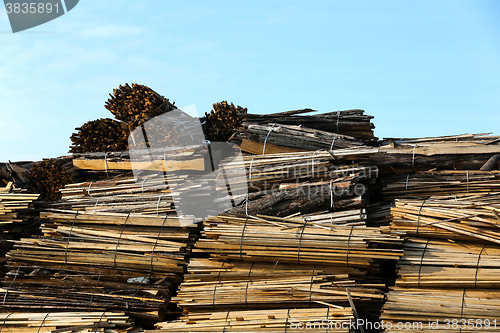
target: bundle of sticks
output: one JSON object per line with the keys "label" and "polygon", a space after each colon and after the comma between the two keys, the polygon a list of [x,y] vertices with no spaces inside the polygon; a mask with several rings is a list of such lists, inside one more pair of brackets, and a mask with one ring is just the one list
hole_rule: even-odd
{"label": "bundle of sticks", "polygon": [[14,242],[14,249],[7,254],[9,272],[1,283],[8,288],[3,289],[0,295],[4,299],[3,308],[14,310],[24,308],[44,308],[53,311],[67,310],[76,311],[92,309],[103,311],[107,310],[126,311],[135,316],[159,320],[168,314],[168,308],[174,285],[181,282],[188,255],[195,240],[195,229],[182,227],[178,218],[135,214],[88,213],[68,211],[42,212],[41,217],[45,223],[42,227],[43,236],[24,239]]}
{"label": "bundle of sticks", "polygon": [[440,195],[454,195],[467,194],[469,195],[500,191],[500,171],[461,170],[445,170],[441,171],[423,171],[412,174],[400,174],[381,178],[383,187],[382,192],[384,199],[388,200],[411,197],[422,198]]}
{"label": "bundle of sticks", "polygon": [[395,200],[395,206],[391,210],[393,220],[388,228],[383,228],[391,233],[406,236],[463,240],[493,244],[500,244],[500,193],[496,192],[484,194],[480,192],[476,194],[442,197],[433,197],[421,200],[401,199]]}
{"label": "bundle of sticks", "polygon": [[118,151],[128,150],[128,142],[129,130],[126,123],[107,118],[102,118],[96,120],[90,121],[75,129],[78,133],[73,133],[70,138],[72,142],[69,152],[74,154],[79,153],[99,152]]}
{"label": "bundle of sticks", "polygon": [[[500,312],[500,291],[488,289],[445,289],[423,288],[409,288],[391,287],[387,296],[387,300],[383,307],[380,319],[384,321],[385,332],[401,332],[401,328],[406,332],[476,332],[482,330],[493,332],[497,332],[500,324],[497,319]],[[399,331],[397,326],[399,322]]]}
{"label": "bundle of sticks", "polygon": [[382,174],[390,173],[389,174],[406,172],[423,171],[432,169],[445,170],[476,170],[489,171],[494,169],[498,170],[498,163],[500,160],[500,137],[481,134],[476,135],[470,134],[463,135],[414,139],[386,139],[380,142],[380,151],[383,153],[370,156],[370,162],[380,168]]}
{"label": "bundle of sticks", "polygon": [[411,238],[404,242],[404,255],[398,262],[398,278],[395,286],[404,287],[449,288],[500,288],[500,247],[493,245],[486,245],[474,243],[440,241],[436,240],[428,240],[417,238]]}
{"label": "bundle of sticks", "polygon": [[192,333],[205,332],[252,332],[283,333],[298,329],[302,329],[308,332],[349,332],[350,324],[354,321],[353,310],[349,307],[333,306],[335,307],[307,308],[296,309],[294,308],[282,309],[250,310],[209,311],[190,314],[182,317],[177,321],[156,323],[156,330],[148,330],[144,333],[177,332],[188,332]]}
{"label": "bundle of sticks", "polygon": [[253,262],[257,261],[322,265],[367,267],[379,260],[396,260],[402,255],[402,251],[395,249],[402,242],[399,237],[380,233],[379,229],[360,226],[343,227],[337,226],[327,226],[310,221],[306,218],[296,218],[292,217],[284,218],[258,215],[245,217],[229,216],[220,216],[208,219],[204,224],[201,239],[196,243],[196,247],[193,251],[199,253],[210,253],[212,257],[220,259],[241,260]]}
{"label": "bundle of sticks", "polygon": [[371,122],[373,116],[365,115],[363,110],[356,109],[323,113],[312,115],[304,115],[302,114],[314,112],[317,110],[307,109],[298,110],[269,114],[239,114],[239,117],[244,120],[243,126],[247,126],[252,124],[263,125],[267,125],[271,123],[275,123],[285,125],[301,125],[307,128],[344,135],[368,141],[375,139],[373,132],[374,126]]}
{"label": "bundle of sticks", "polygon": [[58,191],[67,184],[72,183],[73,179],[68,171],[72,166],[71,162],[66,159],[46,159],[34,164],[29,175],[30,184],[33,192],[40,194],[40,198],[45,201],[55,201],[61,198],[61,193]]}
{"label": "bundle of sticks", "polygon": [[16,333],[48,333],[52,332],[56,333],[69,332],[104,332],[110,330],[117,332],[124,332],[129,331],[133,324],[125,314],[121,312],[50,312],[22,313],[12,312],[10,313],[0,313],[0,320],[3,323],[1,327],[9,332]]}
{"label": "bundle of sticks", "polygon": [[113,114],[117,120],[124,122],[128,125],[129,129],[132,130],[151,119],[166,112],[176,109],[175,103],[170,103],[169,100],[160,95],[149,87],[133,83],[131,87],[128,83],[121,85],[110,94],[110,98],[105,102],[105,108]]}
{"label": "bundle of sticks", "polygon": [[238,114],[243,114],[247,113],[247,109],[240,106],[235,107],[233,103],[229,104],[226,100],[221,102],[213,104],[213,108],[209,113],[205,112],[205,117],[202,119],[204,123],[203,128],[207,139],[211,141],[226,141],[233,135],[235,130],[240,126],[242,122]]}

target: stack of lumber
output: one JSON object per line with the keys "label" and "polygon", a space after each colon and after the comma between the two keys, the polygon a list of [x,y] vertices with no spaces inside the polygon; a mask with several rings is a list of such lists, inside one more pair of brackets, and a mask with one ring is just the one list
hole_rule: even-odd
{"label": "stack of lumber", "polygon": [[104,118],[87,122],[79,128],[74,129],[79,132],[72,134],[70,138],[72,142],[69,153],[80,153],[97,152],[118,151],[127,150],[128,146],[128,141],[129,131],[126,124],[109,118]]}
{"label": "stack of lumber", "polygon": [[226,312],[232,309],[263,309],[267,308],[274,309],[278,308],[322,306],[331,304],[349,306],[347,287],[355,304],[367,308],[381,302],[384,297],[383,291],[384,285],[366,286],[356,283],[345,275],[335,275],[289,276],[285,275],[264,279],[249,277],[245,280],[231,281],[220,281],[188,282],[182,283],[176,297],[172,299],[186,312],[190,313],[215,309],[220,312]]}
{"label": "stack of lumber", "polygon": [[[500,291],[488,289],[462,289],[412,288],[391,287],[387,297],[387,301],[383,308],[381,318],[385,323],[385,327],[391,327],[394,329],[386,329],[385,332],[402,332],[395,328],[398,322],[402,324],[405,332],[476,332],[481,331],[498,332],[500,325],[498,317],[500,310]],[[412,329],[413,322],[422,322],[422,327],[418,328],[417,323]],[[429,322],[434,326],[429,327]]]}
{"label": "stack of lumber", "polygon": [[[45,208],[69,209],[77,211],[97,212],[136,213],[160,215],[166,214],[171,215],[175,215],[175,209],[168,188],[166,188],[164,179],[153,177],[146,178],[142,181],[138,181],[134,178],[126,177],[115,177],[108,180],[104,180],[93,182],[85,182],[69,184],[60,190],[62,199],[56,203],[44,204]],[[172,176],[170,179],[179,179]]]}
{"label": "stack of lumber", "polygon": [[6,256],[9,272],[2,282],[4,288],[0,294],[0,298],[4,298],[3,308],[8,310],[33,309],[46,309],[50,311],[82,311],[91,308],[97,311],[126,311],[134,316],[159,320],[168,315],[170,300],[175,285],[181,282],[187,259],[195,240],[195,227],[182,228],[180,219],[163,216],[157,216],[137,214],[93,213],[67,211],[41,212],[43,236],[22,239],[14,242],[13,249]]}
{"label": "stack of lumber", "polygon": [[395,286],[404,287],[449,288],[500,288],[500,246],[462,242],[454,242],[434,240],[426,240],[418,238],[409,238],[404,245],[404,255],[398,262],[398,278]]}
{"label": "stack of lumber", "polygon": [[290,217],[284,218],[265,216],[251,216],[247,217],[227,216],[219,216],[206,220],[201,236],[205,236],[197,242],[194,252],[203,253],[210,253],[213,258],[235,260],[290,263],[364,267],[376,264],[377,260],[396,260],[402,255],[402,251],[395,249],[403,241],[397,236],[382,234],[378,228],[370,228],[362,226],[345,227],[341,226],[326,226],[312,222],[307,219]]}
{"label": "stack of lumber", "polygon": [[213,104],[213,108],[210,113],[205,113],[203,128],[207,139],[211,141],[227,141],[234,133],[236,129],[240,126],[242,122],[238,114],[243,114],[247,113],[247,109],[240,106],[235,107],[233,103],[229,104],[226,100],[221,102]]}
{"label": "stack of lumber", "polygon": [[63,332],[102,332],[112,330],[116,332],[125,332],[131,329],[133,323],[129,321],[128,316],[120,312],[74,312],[52,313],[48,312],[28,313],[19,313],[13,312],[9,313],[0,313],[1,329],[14,333],[34,333]]}
{"label": "stack of lumber", "polygon": [[380,142],[380,149],[383,154],[372,155],[370,158],[371,163],[379,167],[382,174],[387,174],[430,170],[435,168],[439,170],[479,170],[488,171],[494,169],[498,170],[498,163],[500,159],[500,137],[483,134],[467,134],[463,135],[412,139],[386,139]]}
{"label": "stack of lumber", "polygon": [[61,198],[59,190],[67,184],[74,182],[68,170],[68,169],[72,167],[71,161],[64,159],[45,159],[34,164],[29,175],[32,191],[40,194],[42,200],[47,201],[55,201]]}
{"label": "stack of lumber", "polygon": [[301,125],[310,129],[314,129],[334,133],[340,134],[368,141],[374,139],[373,130],[375,127],[371,122],[373,116],[365,115],[363,110],[356,109],[350,110],[329,112],[312,115],[304,115],[302,114],[314,112],[316,110],[308,109],[296,110],[270,114],[240,114],[239,117],[244,120],[244,127],[253,124],[264,125],[275,123],[285,125]]}
{"label": "stack of lumber", "polygon": [[253,154],[271,153],[278,152],[311,151],[322,149],[327,150],[347,148],[366,147],[363,141],[354,137],[305,127],[298,125],[289,125],[270,123],[269,124],[261,125],[256,124],[247,126],[238,130],[231,139],[231,142],[237,142],[241,147],[242,151]]}
{"label": "stack of lumber", "polygon": [[156,330],[148,330],[144,333],[177,332],[188,332],[192,333],[203,332],[254,332],[281,333],[288,332],[299,329],[307,330],[307,332],[349,332],[349,325],[354,321],[353,310],[349,307],[334,306],[336,307],[309,308],[293,309],[295,308],[281,309],[249,310],[234,311],[230,310],[225,312],[213,311],[202,312],[181,317],[179,321],[156,323]]}
{"label": "stack of lumber", "polygon": [[482,191],[488,188],[481,188],[476,184],[470,187],[478,188],[476,194],[445,197],[434,197],[419,200],[403,199],[397,199],[391,211],[393,220],[389,228],[384,228],[391,233],[405,236],[462,240],[477,242],[483,242],[496,245],[500,244],[500,193],[496,192],[483,194]]}
{"label": "stack of lumber", "polygon": [[401,174],[385,177],[381,179],[383,185],[382,196],[387,200],[412,197],[417,198],[425,198],[438,195],[445,195],[476,194],[494,192],[500,191],[500,171],[460,170],[444,170],[442,171],[421,171],[414,174]]}
{"label": "stack of lumber", "polygon": [[27,236],[35,232],[37,227],[36,218],[36,212],[33,208],[33,202],[39,198],[39,194],[28,194],[25,190],[17,189],[11,181],[5,188],[0,188],[0,263],[3,267],[5,254],[10,250],[11,244],[9,241],[18,239],[23,236]]}
{"label": "stack of lumber", "polygon": [[[272,154],[248,156],[222,164],[224,172],[228,175],[246,175],[246,177],[232,177],[230,192],[220,194],[231,199],[234,203],[228,214],[261,214],[286,216],[297,213],[305,214],[327,209],[340,210],[362,207],[363,203],[362,196],[367,188],[362,184],[376,178],[377,172],[363,162],[348,164],[344,161],[344,156],[354,161],[361,155],[374,153],[354,151],[342,153],[336,150],[334,155],[325,151]],[[108,180],[68,184],[61,191],[62,201],[49,207],[56,208],[94,211],[123,212],[173,213],[172,201],[177,197],[171,198],[169,184],[175,184],[177,194],[181,189],[183,194],[198,190],[203,196],[214,192],[210,185],[217,182],[216,174],[205,176],[204,182],[197,181],[196,171],[206,170],[207,158],[198,158],[195,153],[179,161],[180,172],[164,169],[165,162],[161,156],[158,170],[169,171],[165,176],[150,175],[140,178],[118,177]],[[185,169],[190,167],[189,173],[183,174]],[[104,160],[92,160],[100,162],[104,166]],[[226,188],[217,188],[218,192]],[[226,210],[223,206],[219,212]],[[188,163],[182,167],[181,163]]]}
{"label": "stack of lumber", "polygon": [[176,109],[175,105],[169,102],[169,100],[160,95],[150,88],[146,86],[132,83],[132,88],[127,82],[125,85],[121,85],[110,94],[110,98],[105,102],[105,108],[113,114],[117,120],[124,122],[128,125],[129,129],[132,130],[153,118],[166,112]]}

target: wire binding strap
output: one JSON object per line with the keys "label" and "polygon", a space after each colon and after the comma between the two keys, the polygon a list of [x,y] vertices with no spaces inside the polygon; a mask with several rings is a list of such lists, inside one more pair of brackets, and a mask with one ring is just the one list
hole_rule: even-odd
{"label": "wire binding strap", "polygon": [[167,219],[167,215],[164,219],[159,232],[156,240],[152,250],[150,266],[150,271],[153,272],[153,267],[154,255],[155,249],[156,247],[162,232],[165,223]]}
{"label": "wire binding strap", "polygon": [[87,190],[87,193],[90,197],[90,190],[93,183],[94,182],[90,182],[90,183]]}
{"label": "wire binding strap", "polygon": [[37,331],[37,333],[39,333],[41,328],[42,328],[46,320],[50,313],[49,311],[45,316],[44,319],[43,319],[41,324]]}
{"label": "wire binding strap", "polygon": [[244,260],[242,258],[242,243],[244,235],[245,230],[247,225],[248,219],[249,218],[248,215],[247,215],[244,225],[242,232],[242,233],[240,240],[240,260]]}
{"label": "wire binding strap", "polygon": [[[465,298],[466,290],[464,287],[463,292],[462,298],[461,311],[460,320],[464,319],[463,318],[463,311],[465,302]],[[462,330],[461,325],[460,326],[460,330],[459,332],[463,331]]]}
{"label": "wire binding strap", "polygon": [[13,314],[15,313],[13,312],[12,312],[8,314],[5,318],[1,327],[0,328],[0,332],[1,332],[6,323],[7,319]]}
{"label": "wire binding strap", "polygon": [[99,201],[101,197],[98,197],[95,204],[94,211],[95,213],[97,210],[97,206]]}
{"label": "wire binding strap", "polygon": [[230,311],[227,311],[227,312],[224,325],[222,333],[225,333],[226,325],[227,327],[227,322],[229,315]]}
{"label": "wire binding strap", "polygon": [[249,198],[249,194],[247,193],[245,201],[245,213],[248,218],[248,206]]}
{"label": "wire binding strap", "polygon": [[[329,316],[329,312],[330,306],[327,307],[327,313],[326,320],[328,323]],[[330,325],[327,325],[327,327],[325,333],[329,333],[328,332]]]}
{"label": "wire binding strap", "polygon": [[105,156],[104,163],[106,176],[109,177],[108,175],[107,160],[107,152],[105,152]]}
{"label": "wire binding strap", "polygon": [[410,174],[407,174],[406,185],[405,189],[406,195],[408,190],[409,175]]}
{"label": "wire binding strap", "polygon": [[330,149],[331,151],[333,149],[334,143],[337,137],[335,135],[334,137],[331,144]]}
{"label": "wire binding strap", "polygon": [[254,265],[254,262],[251,263],[253,264],[251,264],[247,278],[250,278],[251,272]]}
{"label": "wire binding strap", "polygon": [[421,215],[421,211],[424,205],[426,200],[428,199],[426,198],[425,198],[422,203],[419,210],[417,221],[416,233],[416,237],[418,237],[419,233],[420,219]]}
{"label": "wire binding strap", "polygon": [[468,169],[466,173],[467,185],[467,194],[469,194],[469,173]]}
{"label": "wire binding strap", "polygon": [[313,270],[312,272],[310,284],[309,297],[309,307],[311,307],[312,299],[312,288],[314,280],[314,274],[316,265],[313,266]]}
{"label": "wire binding strap", "polygon": [[74,219],[71,226],[69,235],[67,239],[67,242],[65,250],[65,264],[67,264],[67,254],[68,250],[69,242],[72,232],[76,219],[79,213],[79,211],[77,211],[75,215]]}
{"label": "wire binding strap", "polygon": [[215,308],[215,299],[216,293],[217,285],[218,284],[214,285],[213,298],[213,302],[212,307]]}
{"label": "wire binding strap", "polygon": [[312,157],[311,163],[312,173],[312,178],[314,178],[314,158],[316,151],[314,151]]}
{"label": "wire binding strap", "polygon": [[220,276],[223,268],[226,262],[226,261],[225,259],[222,263],[221,268],[219,270],[217,277],[217,281],[220,281]]}
{"label": "wire binding strap", "polygon": [[349,235],[347,244],[346,259],[346,264],[349,268],[349,249],[350,241],[354,227],[354,226],[355,225],[351,226],[351,229]]}
{"label": "wire binding strap", "polygon": [[338,111],[337,116],[337,121],[336,125],[337,129],[337,133],[339,133],[339,129],[340,113],[342,111]]}
{"label": "wire binding strap", "polygon": [[7,295],[12,286],[13,286],[14,282],[18,275],[20,268],[22,267],[20,266],[19,265],[13,280],[7,289],[5,293],[2,305],[2,308],[5,304],[5,300],[6,302]]}
{"label": "wire binding strap", "polygon": [[288,320],[290,318],[289,316],[290,308],[288,308],[286,320],[285,325],[285,329],[284,333],[285,333],[287,332]]}
{"label": "wire binding strap", "polygon": [[302,227],[302,229],[300,235],[298,247],[297,261],[299,265],[300,263],[300,254],[301,242],[306,225],[308,221],[307,222],[307,218],[304,218],[305,221]]}
{"label": "wire binding strap", "polygon": [[89,305],[89,311],[91,311],[93,298],[94,294],[96,290],[101,277],[102,269],[101,267],[99,274],[96,285],[95,286],[91,295]]}
{"label": "wire binding strap", "polygon": [[247,281],[245,292],[245,305],[248,309],[248,304],[247,299],[248,289],[250,281]]}
{"label": "wire binding strap", "polygon": [[420,262],[420,264],[418,278],[418,287],[420,287],[421,272],[424,256],[429,243],[430,239],[428,239],[424,248],[422,254]]}
{"label": "wire binding strap", "polygon": [[476,267],[475,274],[475,287],[477,287],[477,278],[479,266],[480,261],[481,257],[482,254],[484,250],[486,245],[485,244],[479,254]]}
{"label": "wire binding strap", "polygon": [[415,153],[415,152],[417,145],[415,145],[413,150],[412,159],[412,170],[414,167]]}
{"label": "wire binding strap", "polygon": [[157,202],[157,217],[159,214],[159,206],[161,198],[163,195],[164,194],[160,194],[160,195]]}
{"label": "wire binding strap", "polygon": [[147,177],[144,177],[144,178],[141,185],[141,193],[144,193],[144,184],[147,179]]}
{"label": "wire binding strap", "polygon": [[106,312],[103,312],[102,315],[101,315],[99,320],[95,328],[94,332],[97,332],[97,328],[98,329],[103,317],[104,317]]}
{"label": "wire binding strap", "polygon": [[130,216],[130,213],[129,213],[124,223],[119,236],[116,246],[114,256],[114,267],[116,267],[116,261],[117,253],[120,241],[124,230],[127,222]]}
{"label": "wire binding strap", "polygon": [[265,155],[265,150],[267,141],[269,136],[271,132],[274,128],[274,123],[273,125],[269,130],[269,131],[266,136],[263,146],[263,150],[262,155]]}

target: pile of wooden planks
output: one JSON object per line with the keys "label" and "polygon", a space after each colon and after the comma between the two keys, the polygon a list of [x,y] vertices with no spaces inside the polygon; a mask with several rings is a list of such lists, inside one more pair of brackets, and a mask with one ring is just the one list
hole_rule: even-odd
{"label": "pile of wooden planks", "polygon": [[240,114],[239,117],[244,120],[243,126],[253,124],[264,125],[272,123],[287,125],[301,125],[310,129],[314,129],[354,137],[360,139],[369,141],[375,138],[372,131],[375,127],[371,122],[374,116],[365,115],[363,110],[356,109],[350,110],[329,112],[312,115],[303,115],[307,113],[315,112],[317,110],[307,109],[298,110],[269,114]]}
{"label": "pile of wooden planks", "polygon": [[498,163],[500,160],[500,137],[481,134],[467,134],[465,135],[412,139],[386,139],[379,142],[381,154],[374,155],[370,156],[370,162],[379,167],[382,174],[407,173],[418,171],[424,171],[432,169],[443,170],[478,170],[487,171],[495,169],[498,170]]}
{"label": "pile of wooden planks", "polygon": [[195,225],[187,228],[181,226],[179,219],[165,216],[155,216],[139,214],[91,213],[68,211],[41,212],[43,236],[23,239],[14,242],[14,247],[7,255],[7,264],[10,271],[2,281],[4,288],[0,294],[0,298],[4,299],[3,308],[8,310],[33,309],[43,308],[52,311],[81,311],[91,309],[100,310],[126,311],[135,317],[146,317],[152,320],[159,320],[169,315],[170,298],[174,291],[174,286],[181,282],[187,259],[195,240]]}
{"label": "pile of wooden planks", "polygon": [[133,324],[125,313],[121,312],[104,312],[65,312],[59,313],[55,312],[35,312],[31,313],[27,312],[22,313],[16,312],[4,313],[0,313],[1,328],[9,332],[16,333],[47,333],[51,332],[55,333],[70,332],[86,333],[87,332],[103,332],[111,330],[118,332],[125,332],[130,330]]}
{"label": "pile of wooden planks", "polygon": [[329,150],[347,148],[366,147],[364,141],[350,136],[304,127],[300,125],[289,125],[271,123],[263,125],[253,124],[240,129],[231,137],[231,142],[237,142],[241,147],[242,151],[253,154],[271,153],[278,152],[311,151],[323,149],[324,150]]}
{"label": "pile of wooden planks", "polygon": [[129,130],[126,124],[109,118],[103,118],[91,121],[90,121],[75,129],[78,133],[73,133],[70,138],[72,142],[69,152],[74,154],[77,153],[102,152],[113,151],[122,151],[128,149],[128,142]]}
{"label": "pile of wooden planks", "polygon": [[381,178],[383,186],[382,195],[386,200],[391,200],[399,198],[424,198],[439,195],[455,195],[466,194],[470,195],[500,191],[500,171],[460,170],[444,170],[440,171],[423,171],[412,174],[400,174]]}
{"label": "pile of wooden planks", "polygon": [[488,289],[467,289],[411,288],[391,287],[384,305],[380,319],[385,322],[386,327],[392,326],[392,329],[386,329],[385,332],[401,332],[401,328],[397,331],[396,324],[401,323],[405,332],[474,332],[483,330],[491,332],[498,332],[500,324],[498,317],[500,310],[500,291]]}
{"label": "pile of wooden planks", "polygon": [[259,215],[246,217],[228,216],[220,216],[208,219],[204,224],[201,238],[193,251],[199,253],[210,253],[212,257],[222,259],[237,259],[247,261],[255,261],[312,264],[342,266],[367,267],[379,260],[396,260],[402,255],[402,251],[395,249],[403,242],[399,237],[380,233],[379,228],[370,228],[362,226],[341,227],[336,225],[330,227],[310,221],[306,218],[283,218]]}
{"label": "pile of wooden planks", "polygon": [[404,245],[404,255],[398,262],[398,278],[395,286],[406,287],[447,288],[500,288],[500,246],[463,242],[454,242],[434,240],[427,240],[419,238],[409,238]]}
{"label": "pile of wooden planks", "polygon": [[483,242],[500,245],[500,193],[496,192],[483,194],[481,188],[478,194],[441,197],[433,197],[421,200],[401,199],[395,200],[395,206],[391,211],[393,220],[389,228],[389,233],[406,236],[463,240],[477,242]]}
{"label": "pile of wooden planks", "polygon": [[355,319],[353,315],[353,310],[349,307],[333,306],[335,307],[309,308],[303,308],[297,309],[293,308],[283,309],[249,310],[208,311],[191,314],[181,317],[180,320],[172,322],[164,322],[156,324],[156,330],[148,330],[144,333],[177,332],[188,332],[192,333],[203,332],[253,332],[282,333],[300,329],[310,332],[349,332],[350,325]]}
{"label": "pile of wooden planks", "polygon": [[11,245],[10,241],[18,239],[23,236],[25,237],[37,231],[37,211],[33,209],[33,202],[39,199],[39,194],[30,194],[25,190],[16,188],[12,182],[9,182],[5,188],[0,188],[0,260],[1,270],[3,273],[3,265],[5,261],[5,254],[11,249]]}

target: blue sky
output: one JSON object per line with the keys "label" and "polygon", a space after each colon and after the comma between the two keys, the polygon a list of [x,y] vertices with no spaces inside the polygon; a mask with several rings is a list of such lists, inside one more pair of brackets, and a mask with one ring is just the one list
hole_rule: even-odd
{"label": "blue sky", "polygon": [[114,88],[126,82],[148,85],[180,106],[195,104],[199,112],[210,111],[212,103],[227,100],[248,108],[251,113],[268,113],[308,107],[326,112],[360,107],[374,117],[377,137],[416,137],[488,132],[500,133],[500,2],[479,0],[357,1],[157,1],[82,0],[74,9],[56,20],[23,32],[12,34],[5,10],[0,9],[0,161],[37,160],[66,154],[74,128],[94,119],[113,116],[102,106]]}

